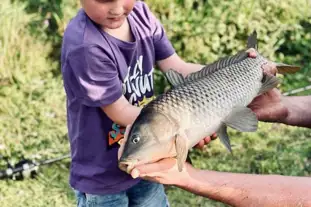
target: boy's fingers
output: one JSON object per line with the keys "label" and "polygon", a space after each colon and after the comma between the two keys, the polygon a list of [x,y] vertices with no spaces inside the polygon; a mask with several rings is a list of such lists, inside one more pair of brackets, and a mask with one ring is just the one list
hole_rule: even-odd
{"label": "boy's fingers", "polygon": [[275,74],[278,72],[276,66],[276,64],[272,62],[268,62],[268,63],[263,65],[262,68],[265,74],[277,75]]}
{"label": "boy's fingers", "polygon": [[124,138],[119,141],[120,147],[118,151],[118,160],[119,160],[122,154],[124,149],[124,145],[127,139],[127,138],[131,125],[128,125],[126,128],[124,135]]}
{"label": "boy's fingers", "polygon": [[217,138],[217,134],[215,132],[213,135],[212,133],[211,139],[213,140]]}
{"label": "boy's fingers", "polygon": [[247,50],[249,57],[254,58],[257,56],[256,51],[254,48],[251,48]]}
{"label": "boy's fingers", "polygon": [[[268,63],[263,65],[262,67],[264,71],[264,73],[269,74],[271,74],[276,75],[277,71],[276,65],[272,62],[268,62]],[[249,57],[253,58],[256,58],[257,54],[255,49],[254,48],[250,48],[247,50]]]}
{"label": "boy's fingers", "polygon": [[131,127],[131,125],[127,125],[127,127],[126,127],[124,136],[125,142],[126,140]]}
{"label": "boy's fingers", "polygon": [[204,140],[200,140],[198,144],[194,146],[196,147],[195,148],[199,149],[203,149],[205,143]]}
{"label": "boy's fingers", "polygon": [[124,149],[124,139],[120,140],[119,144],[120,142],[120,147],[118,151],[118,161],[121,157]]}
{"label": "boy's fingers", "polygon": [[205,143],[209,143],[211,141],[211,137],[208,137],[204,138]]}

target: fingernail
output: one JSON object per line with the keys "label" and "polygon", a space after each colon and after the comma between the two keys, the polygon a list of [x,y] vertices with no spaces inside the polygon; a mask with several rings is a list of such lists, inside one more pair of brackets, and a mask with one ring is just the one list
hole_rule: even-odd
{"label": "fingernail", "polygon": [[138,177],[139,177],[139,171],[137,169],[133,169],[131,173],[131,174],[134,180],[135,179]]}

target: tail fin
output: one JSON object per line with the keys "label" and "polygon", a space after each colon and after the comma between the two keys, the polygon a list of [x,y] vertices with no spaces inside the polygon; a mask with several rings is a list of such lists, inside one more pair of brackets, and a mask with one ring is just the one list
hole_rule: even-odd
{"label": "tail fin", "polygon": [[278,73],[282,74],[289,73],[294,73],[300,70],[300,67],[298,66],[290,65],[282,63],[275,63],[276,65],[276,67],[278,71]]}
{"label": "tail fin", "polygon": [[[289,73],[294,73],[300,70],[300,67],[298,66],[290,65],[282,63],[275,63],[276,65],[277,70],[278,68],[278,73],[282,74]],[[255,29],[252,34],[248,37],[247,44],[247,49],[252,48],[253,48],[258,51],[258,46],[257,33]]]}

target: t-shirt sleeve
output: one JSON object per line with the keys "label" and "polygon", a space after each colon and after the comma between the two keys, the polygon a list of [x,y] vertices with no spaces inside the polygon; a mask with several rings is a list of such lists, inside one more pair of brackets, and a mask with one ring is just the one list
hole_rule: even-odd
{"label": "t-shirt sleeve", "polygon": [[102,49],[97,46],[89,46],[87,47],[81,47],[72,51],[68,57],[68,63],[72,71],[72,76],[69,81],[69,86],[71,90],[76,97],[81,100],[83,104],[92,107],[96,107],[105,106],[110,104],[114,102],[122,96],[122,84],[120,80],[118,75],[118,71],[114,63],[110,60]]}
{"label": "t-shirt sleeve", "polygon": [[170,56],[175,53],[175,50],[172,45],[167,36],[165,29],[161,23],[156,17],[145,3],[142,3],[145,10],[146,15],[147,15],[150,22],[153,37],[153,41],[155,50],[155,60],[158,61],[169,57]]}
{"label": "t-shirt sleeve", "polygon": [[153,35],[153,39],[155,50],[155,55],[156,61],[158,61],[167,58],[173,54],[175,53],[175,51],[172,45],[167,36],[163,27],[159,21],[159,20],[156,19],[155,24],[155,30]]}

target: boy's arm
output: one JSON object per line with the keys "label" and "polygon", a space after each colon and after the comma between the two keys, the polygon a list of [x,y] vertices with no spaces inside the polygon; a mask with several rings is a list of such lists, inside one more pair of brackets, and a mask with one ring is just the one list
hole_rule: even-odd
{"label": "boy's arm", "polygon": [[141,108],[130,104],[124,96],[122,95],[120,98],[113,103],[109,105],[105,106],[102,106],[101,108],[111,120],[120,125],[125,127],[126,126],[132,124],[136,118],[139,114],[141,110]]}
{"label": "boy's arm", "polygon": [[91,107],[100,107],[112,121],[122,126],[126,126],[133,123],[140,112],[140,108],[132,105],[129,102],[123,95],[122,83],[119,77],[118,70],[113,61],[109,59],[105,52],[103,52],[102,48],[96,45],[89,45],[80,47],[72,51],[68,56],[68,71],[65,76],[65,81],[68,88],[72,91],[73,95],[85,105]]}
{"label": "boy's arm", "polygon": [[174,53],[174,54],[167,58],[159,61],[157,63],[159,67],[162,72],[166,72],[170,69],[176,70],[178,72],[185,76],[193,72],[195,72],[201,70],[204,66],[205,65],[190,63],[188,63],[181,59],[178,55],[179,54]]}
{"label": "boy's arm", "polygon": [[[180,73],[184,76],[186,76],[191,73],[201,70],[201,69],[206,66],[204,65],[186,62],[179,57],[178,54],[174,53],[174,54],[167,58],[159,61],[157,63],[160,68],[162,72],[166,72],[170,69],[176,70],[176,71]],[[276,71],[276,69],[275,65],[270,62],[264,67],[266,67],[272,71]],[[248,49],[249,57],[253,57],[254,59],[256,56],[256,52],[252,49]]]}

